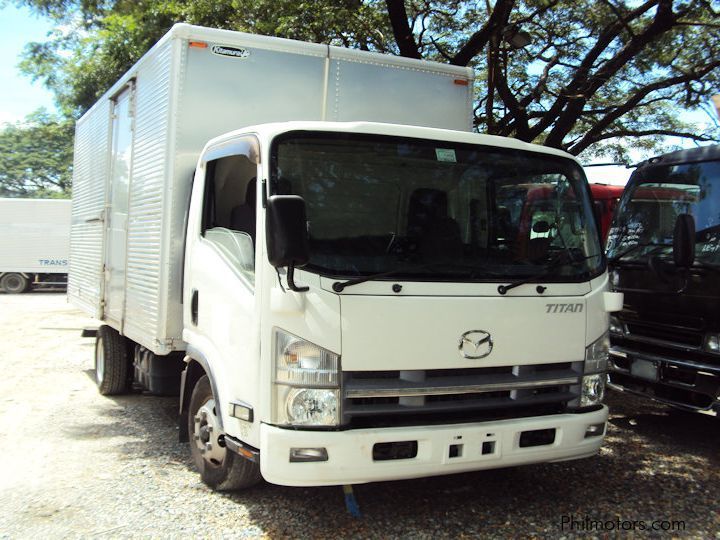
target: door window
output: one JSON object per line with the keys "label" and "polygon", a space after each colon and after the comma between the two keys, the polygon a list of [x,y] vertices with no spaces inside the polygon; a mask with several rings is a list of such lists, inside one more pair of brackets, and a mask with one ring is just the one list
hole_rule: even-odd
{"label": "door window", "polygon": [[231,155],[207,162],[206,171],[205,192],[203,208],[202,236],[218,250],[225,260],[254,286],[255,268],[255,249],[257,202],[257,165],[244,155]]}

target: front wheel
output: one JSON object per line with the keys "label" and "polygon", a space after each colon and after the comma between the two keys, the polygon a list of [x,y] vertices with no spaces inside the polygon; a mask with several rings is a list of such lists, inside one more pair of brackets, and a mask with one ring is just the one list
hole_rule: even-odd
{"label": "front wheel", "polygon": [[11,294],[18,294],[26,292],[30,286],[29,280],[21,274],[17,273],[6,273],[0,280],[0,288]]}
{"label": "front wheel", "polygon": [[249,487],[259,482],[261,478],[258,464],[242,458],[227,449],[219,419],[219,405],[214,397],[208,376],[204,375],[197,382],[192,393],[188,413],[188,432],[190,436],[191,453],[204,483],[215,490],[224,491],[235,490]]}

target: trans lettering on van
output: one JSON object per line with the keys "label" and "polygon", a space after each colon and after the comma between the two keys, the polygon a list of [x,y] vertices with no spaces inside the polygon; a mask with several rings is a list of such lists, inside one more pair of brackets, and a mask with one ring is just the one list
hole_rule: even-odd
{"label": "trans lettering on van", "polygon": [[42,266],[67,266],[69,262],[65,259],[39,259],[39,264]]}

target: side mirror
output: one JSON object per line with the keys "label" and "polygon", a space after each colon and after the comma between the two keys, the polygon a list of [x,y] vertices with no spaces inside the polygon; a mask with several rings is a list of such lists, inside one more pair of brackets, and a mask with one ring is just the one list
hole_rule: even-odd
{"label": "side mirror", "polygon": [[292,267],[305,265],[309,259],[309,251],[307,235],[307,224],[305,206],[305,202],[301,197],[294,195],[275,195],[268,198],[266,210],[266,229],[267,249],[269,261],[274,267]]}
{"label": "side mirror", "polygon": [[693,265],[695,257],[695,224],[693,216],[689,214],[680,214],[677,217],[674,229],[673,242],[673,256],[675,264],[678,268],[688,268]]}

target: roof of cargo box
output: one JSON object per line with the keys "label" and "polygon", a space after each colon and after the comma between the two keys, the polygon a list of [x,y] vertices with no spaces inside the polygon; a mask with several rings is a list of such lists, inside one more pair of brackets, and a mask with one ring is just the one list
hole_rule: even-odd
{"label": "roof of cargo box", "polygon": [[303,131],[321,131],[390,136],[442,141],[466,144],[483,145],[541,153],[571,159],[579,163],[575,157],[561,150],[525,142],[512,138],[436,128],[372,122],[338,122],[316,121],[288,121],[290,122],[271,123],[245,127],[241,129],[224,134],[209,141],[205,147],[215,146],[238,136],[255,133],[265,138],[271,138],[284,133]]}
{"label": "roof of cargo box", "polygon": [[176,24],[147,51],[83,116],[84,117],[102,101],[113,98],[128,85],[143,64],[151,59],[156,51],[164,46],[167,41],[174,39],[182,39],[191,42],[198,42],[199,46],[215,46],[219,43],[228,47],[236,46],[254,47],[271,51],[276,51],[369,64],[379,64],[414,71],[432,72],[457,78],[465,85],[472,85],[474,74],[473,68],[457,66],[430,61],[414,59],[341,47],[282,38],[258,35],[235,31],[209,28],[182,23]]}
{"label": "roof of cargo box", "polygon": [[255,46],[259,48],[319,56],[325,56],[329,54],[331,57],[364,62],[375,62],[402,67],[449,73],[462,77],[472,77],[472,69],[465,67],[424,60],[415,59],[342,47],[246,33],[237,31],[216,29],[182,23],[173,26],[163,39],[169,36],[192,40],[223,41],[229,44],[240,42],[247,46]]}

